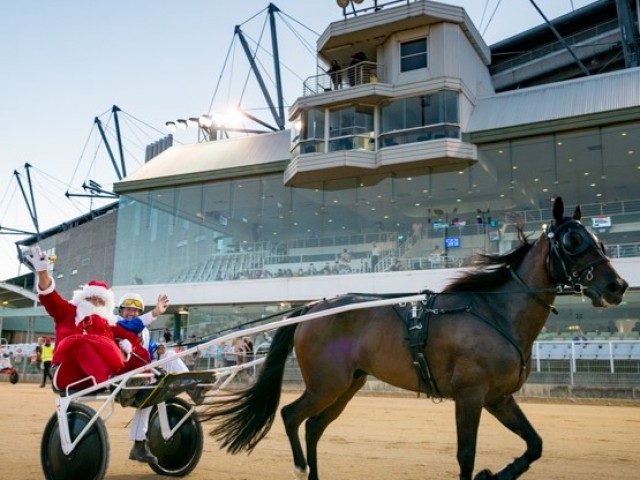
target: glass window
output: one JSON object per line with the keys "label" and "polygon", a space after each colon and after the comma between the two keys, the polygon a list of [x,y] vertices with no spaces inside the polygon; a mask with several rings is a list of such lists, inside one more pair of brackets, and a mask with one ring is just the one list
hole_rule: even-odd
{"label": "glass window", "polygon": [[427,39],[424,38],[401,43],[400,46],[400,71],[404,72],[428,67],[427,66]]}
{"label": "glass window", "polygon": [[373,139],[373,107],[365,105],[352,105],[347,107],[333,110],[330,113],[330,123],[329,138],[337,140],[331,140],[329,146],[329,151],[360,149],[373,150],[374,146]]}
{"label": "glass window", "polygon": [[459,138],[459,124],[458,92],[449,90],[445,90],[430,94],[389,101],[381,106],[381,133],[380,137],[382,146],[391,146],[400,144],[424,141],[441,138]]}
{"label": "glass window", "polygon": [[312,109],[303,111],[299,117],[292,124],[291,136],[292,146],[291,150],[294,155],[301,154],[319,152],[324,152],[325,109],[313,108]]}

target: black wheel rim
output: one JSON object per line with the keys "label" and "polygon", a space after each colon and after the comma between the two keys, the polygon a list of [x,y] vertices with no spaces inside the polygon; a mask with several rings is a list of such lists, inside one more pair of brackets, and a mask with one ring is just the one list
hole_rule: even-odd
{"label": "black wheel rim", "polygon": [[[43,436],[41,448],[41,458],[45,477],[49,480],[97,480],[103,478],[107,460],[106,439],[104,426],[100,418],[96,421],[71,453],[67,455],[63,452],[59,428],[56,415],[54,414],[47,425]],[[67,414],[70,433],[72,441],[76,439],[92,418],[94,414],[92,410],[84,405],[71,404],[69,408]]]}
{"label": "black wheel rim", "polygon": [[[199,460],[202,450],[202,428],[193,414],[171,438],[165,441],[162,436],[159,416],[156,407],[151,416],[147,435],[150,450],[158,458],[158,465],[152,465],[153,470],[157,473],[173,476],[183,476],[193,470]],[[168,401],[166,405],[169,424],[172,428],[179,423],[192,407],[186,402],[178,398]]]}

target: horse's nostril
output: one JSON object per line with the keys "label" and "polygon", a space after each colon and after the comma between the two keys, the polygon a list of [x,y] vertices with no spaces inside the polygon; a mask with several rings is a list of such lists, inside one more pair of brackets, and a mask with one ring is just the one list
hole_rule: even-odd
{"label": "horse's nostril", "polygon": [[628,284],[625,280],[621,279],[619,279],[614,282],[610,283],[608,286],[608,290],[613,293],[623,293],[627,290],[628,286]]}

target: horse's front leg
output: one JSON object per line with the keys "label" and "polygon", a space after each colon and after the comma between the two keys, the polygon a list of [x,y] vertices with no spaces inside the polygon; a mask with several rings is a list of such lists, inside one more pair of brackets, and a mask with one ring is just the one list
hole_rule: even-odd
{"label": "horse's front leg", "polygon": [[475,460],[478,428],[483,406],[483,397],[475,392],[461,392],[461,394],[455,398],[455,407],[457,438],[457,458],[460,469],[460,480],[471,480],[473,472]]}
{"label": "horse's front leg", "polygon": [[517,458],[494,475],[486,470],[480,473],[476,478],[478,480],[488,479],[503,480],[510,480],[519,478],[523,473],[527,471],[532,463],[541,457],[542,453],[542,440],[530,423],[511,394],[497,403],[491,405],[487,405],[486,409],[506,427],[519,436],[526,442],[527,447],[523,455]]}

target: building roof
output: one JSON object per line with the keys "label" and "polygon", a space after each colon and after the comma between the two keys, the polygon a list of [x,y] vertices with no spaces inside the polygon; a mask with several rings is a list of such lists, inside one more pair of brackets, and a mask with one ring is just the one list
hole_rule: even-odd
{"label": "building roof", "polygon": [[[30,272],[29,273],[1,282],[0,283],[0,308],[4,312],[15,309],[20,309],[34,306],[37,301],[37,296],[34,290],[34,274]],[[6,316],[0,313],[0,317]]]}
{"label": "building roof", "polygon": [[633,68],[614,72],[502,93],[479,99],[474,109],[466,132],[473,143],[483,143],[502,139],[535,135],[562,130],[562,122],[566,123],[566,128],[580,128],[582,117],[590,116],[588,120],[584,119],[584,127],[599,125],[615,122],[640,119],[640,68]]}
{"label": "building roof", "polygon": [[286,130],[278,132],[172,147],[157,156],[120,182],[114,184],[114,191],[119,194],[125,194],[137,191],[224,179],[255,175],[284,170],[290,159],[290,131]]}

